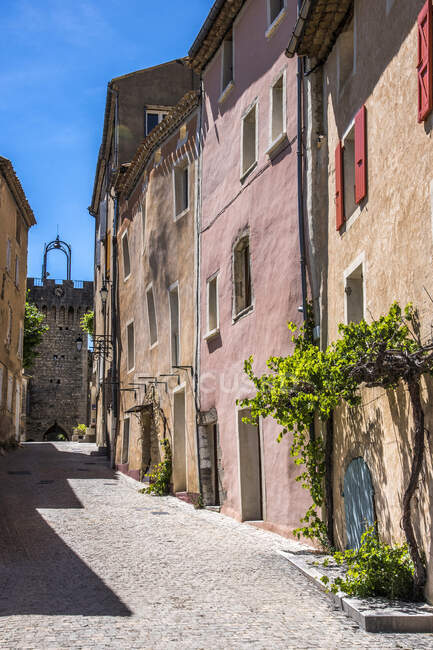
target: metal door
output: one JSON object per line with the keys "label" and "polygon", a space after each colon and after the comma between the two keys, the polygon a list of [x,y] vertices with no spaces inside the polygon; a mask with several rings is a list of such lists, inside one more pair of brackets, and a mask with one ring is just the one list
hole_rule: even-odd
{"label": "metal door", "polygon": [[367,527],[372,525],[375,521],[374,510],[374,494],[370,472],[368,466],[362,458],[358,457],[351,461],[347,469],[344,480],[344,496],[347,538],[347,548],[351,548],[356,549],[360,547],[361,537]]}

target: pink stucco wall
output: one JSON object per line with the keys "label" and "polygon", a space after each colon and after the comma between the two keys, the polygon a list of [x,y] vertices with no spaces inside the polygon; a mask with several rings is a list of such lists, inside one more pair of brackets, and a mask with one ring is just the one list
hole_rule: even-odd
{"label": "pink stucco wall", "polygon": [[[254,355],[256,372],[264,372],[269,356],[287,354],[290,348],[287,320],[299,321],[298,305],[302,304],[299,259],[299,242],[297,222],[296,89],[296,61],[287,59],[284,53],[296,16],[296,2],[289,0],[286,14],[271,37],[266,39],[267,19],[267,0],[248,0],[233,26],[234,52],[234,87],[223,103],[217,103],[221,92],[221,49],[217,52],[203,73],[204,90],[203,127],[201,256],[201,311],[202,333],[200,368],[200,399],[202,412],[215,407],[218,414],[224,485],[227,495],[222,512],[241,518],[236,400],[253,394],[244,377],[243,362],[250,354]],[[275,442],[280,428],[270,419],[262,423],[262,456],[264,499],[264,518],[268,527],[288,535],[308,505],[308,494],[293,480],[298,473],[288,454],[289,441]],[[232,322],[232,249],[237,237],[248,226],[250,235],[251,267],[254,302],[253,310],[236,322]],[[287,134],[288,146],[271,161],[265,152],[269,146],[270,90],[272,84],[285,67],[286,71]],[[242,184],[240,180],[241,119],[247,107],[258,97],[258,164]],[[203,339],[206,329],[206,280],[218,270],[220,337],[207,341]]]}

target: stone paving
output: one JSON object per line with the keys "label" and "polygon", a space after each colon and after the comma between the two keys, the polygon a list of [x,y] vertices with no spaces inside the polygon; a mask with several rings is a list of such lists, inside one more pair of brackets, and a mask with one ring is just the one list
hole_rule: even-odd
{"label": "stone paving", "polygon": [[172,649],[199,649],[258,648],[262,649],[359,648],[433,648],[433,635],[374,635],[365,633],[339,611],[334,611],[328,599],[274,551],[291,547],[293,542],[209,511],[197,510],[171,497],[159,498],[139,494],[135,484],[110,472],[105,459],[94,455],[95,446],[75,443],[30,443],[0,459],[0,648],[15,649]]}

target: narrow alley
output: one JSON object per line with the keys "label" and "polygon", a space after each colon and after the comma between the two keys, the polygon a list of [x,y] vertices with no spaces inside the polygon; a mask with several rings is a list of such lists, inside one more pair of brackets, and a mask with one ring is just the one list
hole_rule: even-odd
{"label": "narrow alley", "polygon": [[370,635],[340,613],[333,610],[330,601],[276,553],[276,549],[290,548],[295,543],[207,510],[198,510],[172,497],[151,497],[138,493],[136,483],[109,470],[105,457],[97,456],[95,444],[59,443],[29,443],[0,459],[2,494],[0,518],[0,649],[65,648],[213,648],[431,648],[431,635]]}

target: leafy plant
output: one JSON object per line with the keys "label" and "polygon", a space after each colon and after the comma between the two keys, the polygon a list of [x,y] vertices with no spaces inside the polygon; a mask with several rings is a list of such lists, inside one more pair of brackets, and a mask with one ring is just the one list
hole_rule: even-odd
{"label": "leafy plant", "polygon": [[90,311],[88,312],[87,312],[81,317],[80,322],[81,329],[88,334],[93,337],[94,333],[94,311]]}
{"label": "leafy plant", "polygon": [[85,424],[81,423],[76,426],[77,431],[78,431],[83,434],[86,434],[87,430],[87,426]]}
{"label": "leafy plant", "polygon": [[172,469],[172,454],[169,440],[165,437],[160,443],[164,453],[164,459],[154,467],[152,472],[146,475],[149,479],[150,485],[140,490],[141,493],[159,496],[164,496],[169,494]]}
{"label": "leafy plant", "polygon": [[342,565],[346,570],[345,576],[336,578],[332,581],[326,576],[322,576],[321,580],[327,587],[327,591],[337,592],[342,591],[348,595],[362,598],[369,597],[383,597],[391,599],[413,600],[414,594],[413,584],[414,566],[408,550],[407,544],[392,546],[384,544],[378,538],[375,526],[374,525],[366,529],[361,539],[361,547],[357,550],[347,550],[343,552],[337,552],[333,556],[338,565]]}
{"label": "leafy plant", "polygon": [[45,317],[32,302],[26,301],[25,306],[23,345],[23,368],[30,369],[35,358],[39,356],[37,349],[41,342],[44,334],[49,328],[47,325],[43,324]]}

